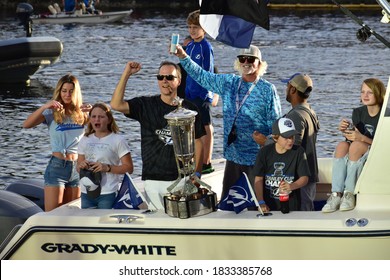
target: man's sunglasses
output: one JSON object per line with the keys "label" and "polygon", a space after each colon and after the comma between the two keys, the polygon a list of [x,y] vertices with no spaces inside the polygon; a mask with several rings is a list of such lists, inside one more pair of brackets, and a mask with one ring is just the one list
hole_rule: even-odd
{"label": "man's sunglasses", "polygon": [[169,81],[171,81],[175,79],[176,78],[177,78],[176,76],[172,75],[157,75],[157,79],[160,81],[161,81],[165,78]]}
{"label": "man's sunglasses", "polygon": [[249,56],[238,56],[238,59],[240,63],[245,63],[246,60],[247,62],[252,64],[253,63],[255,62],[256,58],[257,57]]}

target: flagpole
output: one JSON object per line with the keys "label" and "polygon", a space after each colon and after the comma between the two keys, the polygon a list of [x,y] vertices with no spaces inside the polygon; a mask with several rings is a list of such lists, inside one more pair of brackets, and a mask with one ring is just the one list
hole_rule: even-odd
{"label": "flagpole", "polygon": [[[133,184],[134,187],[143,201],[143,203],[145,203],[147,208],[149,209],[150,208],[150,204],[147,201],[142,193],[136,185],[133,180],[131,176],[127,171],[125,175],[126,176],[127,176],[132,184]],[[155,208],[156,211],[157,209],[157,207],[152,203]]]}
{"label": "flagpole", "polygon": [[248,178],[246,173],[244,171],[243,174],[244,174],[249,186],[251,187],[249,187],[252,197],[252,198],[254,201],[257,208],[261,213],[261,215],[265,216],[264,215],[264,213],[261,208],[256,198],[254,191],[250,182]]}

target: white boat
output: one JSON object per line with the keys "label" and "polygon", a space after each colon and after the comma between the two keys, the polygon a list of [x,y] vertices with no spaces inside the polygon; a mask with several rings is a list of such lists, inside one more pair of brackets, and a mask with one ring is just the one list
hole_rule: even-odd
{"label": "white boat", "polygon": [[97,13],[87,13],[80,10],[76,10],[72,13],[68,13],[61,11],[57,4],[57,10],[49,4],[50,13],[34,14],[34,10],[31,4],[25,3],[19,3],[16,10],[17,17],[18,17],[22,24],[26,25],[37,24],[89,24],[110,23],[122,21],[124,18],[129,16],[133,11],[132,9],[124,11],[109,12],[105,12],[97,11]]}
{"label": "white boat", "polygon": [[[175,218],[168,215],[163,211],[80,209],[80,199],[48,212],[39,212],[31,216],[22,225],[15,228],[1,245],[0,259],[5,260],[63,260],[67,259],[100,260],[130,259],[143,260],[233,260],[237,259],[256,260],[264,259],[273,260],[323,260],[327,259],[370,260],[390,260],[390,184],[387,176],[388,168],[386,162],[390,155],[388,144],[390,137],[390,79],[374,141],[366,163],[356,185],[356,208],[350,211],[330,213],[295,211],[285,214],[274,210],[271,216],[262,216],[256,211],[244,211],[238,214],[234,212],[220,210],[201,216],[184,219]],[[317,200],[325,200],[331,184],[332,158],[319,158],[320,181],[317,190]],[[212,187],[218,195],[221,187],[224,161],[215,162],[216,171],[201,178]],[[138,184],[142,181],[138,178],[134,181]]]}
{"label": "white boat", "polygon": [[31,16],[32,23],[35,24],[88,24],[109,23],[118,22],[123,20],[124,18],[129,16],[133,11],[132,9],[126,11],[108,12],[103,12],[100,14],[80,14],[74,13],[70,14],[64,13],[59,13],[55,15],[51,14],[45,14],[35,15]]}

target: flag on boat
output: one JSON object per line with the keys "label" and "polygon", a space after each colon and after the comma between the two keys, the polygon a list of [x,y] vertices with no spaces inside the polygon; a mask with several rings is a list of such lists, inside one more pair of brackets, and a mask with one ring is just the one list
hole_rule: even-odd
{"label": "flag on boat", "polygon": [[128,173],[126,173],[123,179],[116,198],[114,202],[113,207],[115,209],[139,209],[139,207],[138,206],[145,202],[146,203],[147,203],[145,199],[142,194],[135,185],[131,177]]}
{"label": "flag on boat", "polygon": [[200,16],[199,20],[202,27],[212,38],[233,47],[242,48],[248,48],[251,43],[256,25],[258,25],[268,30],[269,30],[269,23],[268,0],[199,0],[200,8]]}
{"label": "flag on boat", "polygon": [[219,210],[234,211],[238,214],[246,208],[251,207],[258,207],[259,205],[251,185],[246,174],[244,172],[234,185],[230,187],[229,192],[221,200],[218,205]]}

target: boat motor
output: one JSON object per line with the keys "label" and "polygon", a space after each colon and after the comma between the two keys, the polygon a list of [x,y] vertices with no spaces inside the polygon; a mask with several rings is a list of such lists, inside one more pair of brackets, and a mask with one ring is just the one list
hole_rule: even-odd
{"label": "boat motor", "polygon": [[20,3],[17,5],[16,14],[18,18],[22,23],[26,22],[30,18],[33,13],[33,9],[32,5],[31,5],[27,3]]}
{"label": "boat motor", "polygon": [[0,190],[0,245],[0,253],[2,250],[3,244],[6,239],[10,235],[14,228],[23,223],[31,216],[38,213],[43,212],[43,211],[40,207],[30,200],[19,194],[12,192],[4,190]]}
{"label": "boat motor", "polygon": [[26,32],[26,37],[31,37],[32,33],[32,23],[31,16],[33,13],[33,6],[27,3],[20,3],[17,5],[16,14],[21,23],[24,27]]}
{"label": "boat motor", "polygon": [[19,194],[33,202],[37,205],[43,210],[44,210],[44,180],[42,179],[32,179],[26,178],[28,179],[24,179],[16,181],[7,186],[5,189],[7,191]]}

